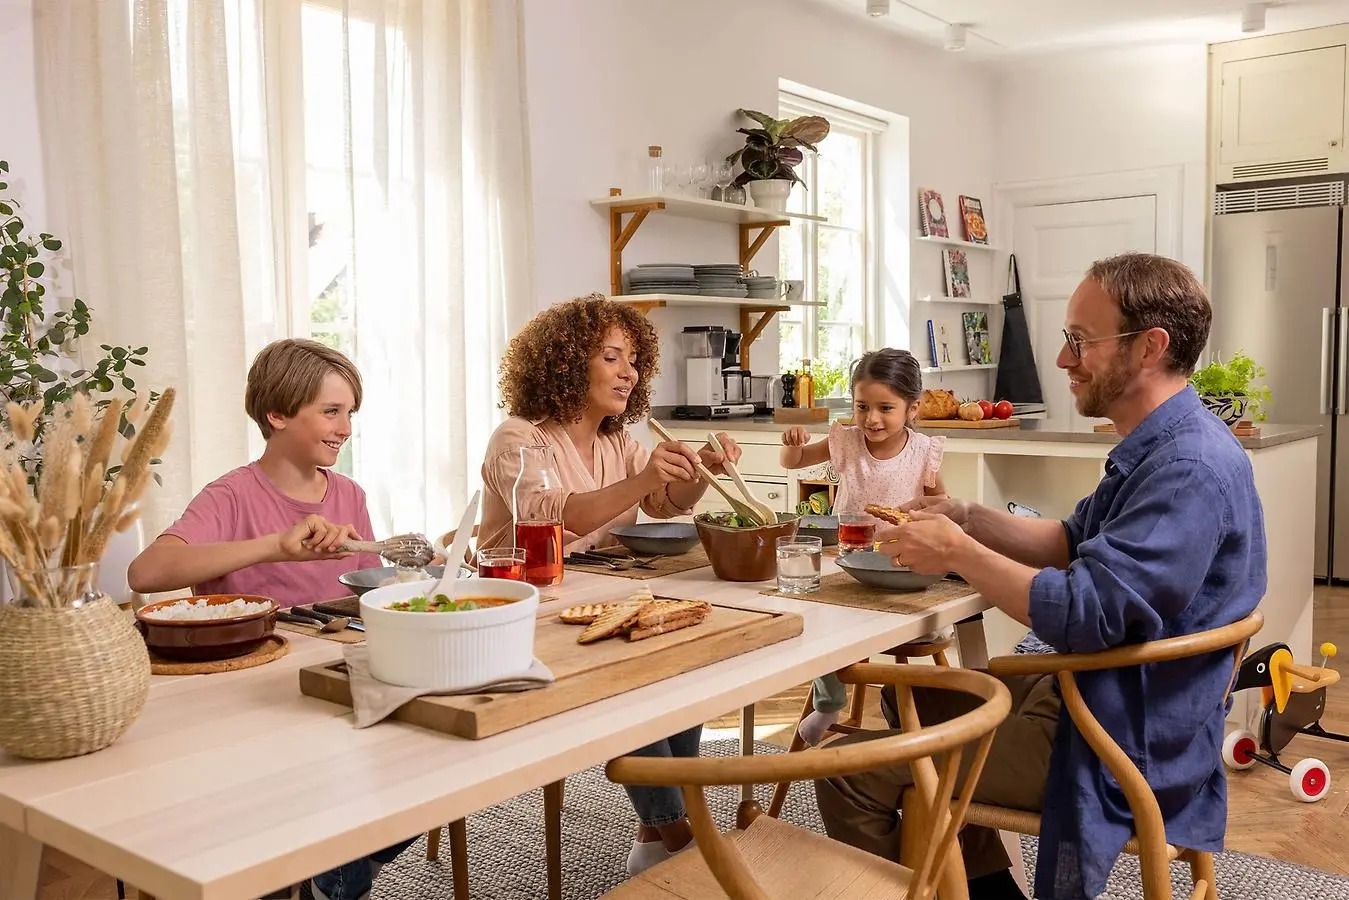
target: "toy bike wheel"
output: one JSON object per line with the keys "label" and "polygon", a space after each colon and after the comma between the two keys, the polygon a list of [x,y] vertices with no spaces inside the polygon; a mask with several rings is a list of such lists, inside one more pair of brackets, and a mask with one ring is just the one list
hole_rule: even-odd
{"label": "toy bike wheel", "polygon": [[1296,798],[1304,802],[1314,802],[1323,798],[1328,794],[1331,782],[1329,770],[1323,762],[1314,758],[1306,758],[1297,763],[1293,768],[1289,778],[1291,791]]}
{"label": "toy bike wheel", "polygon": [[1256,764],[1255,755],[1258,750],[1258,745],[1253,733],[1247,730],[1241,729],[1232,732],[1226,736],[1222,746],[1222,758],[1227,766],[1236,770],[1247,770]]}

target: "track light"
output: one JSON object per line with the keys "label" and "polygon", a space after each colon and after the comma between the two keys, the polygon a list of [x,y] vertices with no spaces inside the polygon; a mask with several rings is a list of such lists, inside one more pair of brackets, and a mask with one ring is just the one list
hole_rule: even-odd
{"label": "track light", "polygon": [[953,23],[947,25],[945,31],[945,41],[944,48],[949,51],[963,51],[965,48],[966,30],[966,26],[962,24]]}
{"label": "track light", "polygon": [[890,8],[890,0],[867,0],[867,13],[869,16],[876,17],[888,15]]}
{"label": "track light", "polygon": [[1246,4],[1243,10],[1242,23],[1242,33],[1256,33],[1264,30],[1266,26],[1266,3],[1252,2]]}

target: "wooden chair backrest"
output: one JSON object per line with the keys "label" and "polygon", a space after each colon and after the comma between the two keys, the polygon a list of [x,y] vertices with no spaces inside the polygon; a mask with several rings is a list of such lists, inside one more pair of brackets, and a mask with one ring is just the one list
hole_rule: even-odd
{"label": "wooden chair backrest", "polygon": [[[479,525],[474,525],[469,542],[465,551],[465,563],[472,566],[474,559],[474,546],[475,540],[479,535]],[[439,545],[444,547],[448,550],[452,545],[457,535],[457,529],[446,532],[439,539]]]}
{"label": "wooden chair backrest", "polygon": [[[619,784],[682,786],[696,843],[717,881],[733,900],[769,900],[733,843],[722,837],[712,818],[702,790],[703,786],[771,783],[842,776],[881,767],[907,764],[922,769],[927,777],[914,779],[928,809],[937,811],[922,858],[910,884],[908,896],[914,900],[931,900],[948,860],[956,853],[956,839],[989,749],[994,731],[1010,712],[1010,693],[998,679],[970,670],[914,665],[855,664],[836,673],[844,683],[895,685],[905,723],[904,733],[839,747],[799,753],[713,758],[622,757],[607,764],[608,778]],[[918,722],[911,688],[930,687],[970,694],[983,701],[972,710],[948,721],[925,726]],[[966,779],[953,805],[952,801],[964,748],[976,744]],[[933,756],[941,756],[940,775],[933,762]]]}

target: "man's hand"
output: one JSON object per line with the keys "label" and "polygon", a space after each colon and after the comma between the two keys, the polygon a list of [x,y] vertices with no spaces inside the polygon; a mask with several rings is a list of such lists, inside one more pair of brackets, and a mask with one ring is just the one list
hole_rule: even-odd
{"label": "man's hand", "polygon": [[277,535],[279,561],[310,561],[324,559],[339,559],[348,557],[352,553],[339,549],[346,540],[362,540],[354,526],[335,524],[317,515],[310,515],[285,531]]}
{"label": "man's hand", "polygon": [[903,505],[899,508],[905,512],[913,513],[916,521],[926,514],[944,516],[963,529],[969,525],[970,510],[975,505],[968,501],[947,497],[920,497]]}
{"label": "man's hand", "polygon": [[738,444],[724,432],[719,432],[716,436],[725,454],[716,451],[710,444],[706,444],[698,450],[698,455],[705,467],[714,475],[728,474],[725,469],[723,463],[728,461],[733,464],[737,463],[741,457],[742,451]]}
{"label": "man's hand", "polygon": [[955,560],[972,539],[966,535],[959,525],[947,516],[916,509],[909,524],[880,529],[875,536],[880,551],[894,558],[895,565],[907,567],[921,574],[945,574],[956,569]]}

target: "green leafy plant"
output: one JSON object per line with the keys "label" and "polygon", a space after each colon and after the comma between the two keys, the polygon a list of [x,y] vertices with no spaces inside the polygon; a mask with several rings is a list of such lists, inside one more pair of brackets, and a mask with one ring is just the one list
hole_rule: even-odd
{"label": "green leafy plant", "polygon": [[1266,370],[1239,349],[1226,363],[1217,359],[1192,374],[1190,383],[1201,397],[1242,397],[1246,399],[1246,409],[1256,421],[1265,421],[1266,415],[1262,408],[1272,400],[1271,390],[1263,383],[1256,385],[1255,380],[1266,378]]}
{"label": "green leafy plant", "polygon": [[817,398],[842,397],[847,394],[848,382],[848,371],[842,364],[832,363],[826,360],[816,360],[812,362],[811,372],[814,388],[814,393]]}
{"label": "green leafy plant", "polygon": [[781,179],[802,183],[794,168],[804,160],[802,148],[818,153],[817,144],[827,136],[830,130],[830,123],[821,116],[801,116],[794,119],[777,119],[762,112],[742,108],[737,112],[757,122],[758,128],[738,128],[737,132],[746,135],[745,146],[729,155],[725,161],[733,165],[739,162],[743,169],[733,183],[738,186],[743,186],[751,181]]}
{"label": "green leafy plant", "polygon": [[[88,394],[100,411],[108,405],[115,391],[135,392],[134,367],[144,367],[148,347],[100,345],[101,354],[86,368],[78,367],[79,339],[89,333],[92,309],[79,297],[63,305],[54,293],[56,267],[52,262],[63,243],[49,233],[30,234],[19,214],[20,203],[6,194],[9,163],[0,159],[0,317],[5,328],[0,338],[0,422],[9,425],[8,403],[15,403],[29,411],[41,407],[32,422],[33,440],[0,448],[15,453],[35,484],[41,473],[43,437],[55,411],[79,393]],[[129,440],[134,434],[135,426],[123,415],[118,428]],[[118,474],[116,465],[106,472],[108,479]],[[159,399],[151,392],[150,401]]]}

